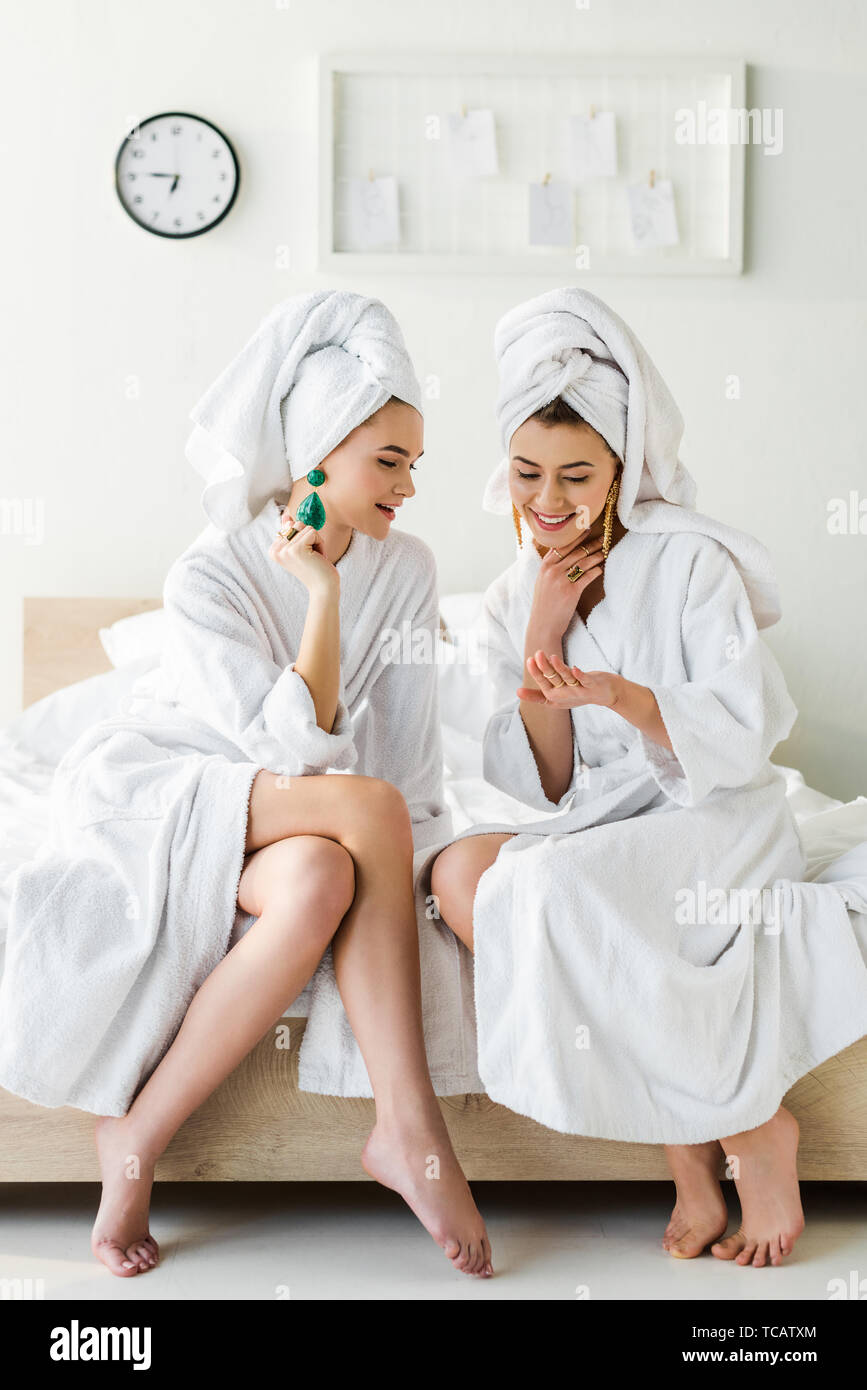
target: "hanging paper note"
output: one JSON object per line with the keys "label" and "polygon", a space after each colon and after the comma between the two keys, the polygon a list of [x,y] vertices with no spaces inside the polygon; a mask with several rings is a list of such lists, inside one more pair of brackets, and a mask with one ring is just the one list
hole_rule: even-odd
{"label": "hanging paper note", "polygon": [[672,180],[656,178],[653,188],[647,183],[627,186],[633,239],[637,248],[641,249],[679,244]]}
{"label": "hanging paper note", "polygon": [[531,245],[572,245],[574,239],[573,198],[571,184],[548,182],[529,184],[529,241]]}
{"label": "hanging paper note", "polygon": [[446,128],[448,135],[448,150],[452,172],[459,177],[470,178],[498,174],[498,164],[495,125],[493,111],[489,109],[468,110],[465,115],[458,113],[447,113],[446,118]]}
{"label": "hanging paper note", "polygon": [[374,178],[351,178],[348,183],[348,200],[349,236],[353,248],[366,250],[384,246],[394,246],[400,241],[397,179],[393,176]]}
{"label": "hanging paper note", "polygon": [[592,115],[578,115],[569,117],[569,129],[573,178],[579,182],[598,176],[612,177],[617,175],[616,125],[614,112],[599,112]]}

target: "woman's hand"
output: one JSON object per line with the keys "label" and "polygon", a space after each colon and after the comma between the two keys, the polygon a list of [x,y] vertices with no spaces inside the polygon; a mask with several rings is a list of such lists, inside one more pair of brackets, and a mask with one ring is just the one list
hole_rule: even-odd
{"label": "woman's hand", "polygon": [[[587,542],[588,527],[575,538],[569,550],[562,546],[557,549],[550,548],[542,559],[535,585],[529,627],[560,638],[566,631],[573,618],[579,599],[587,587],[602,575],[604,563],[601,537]],[[576,563],[585,571],[573,582],[566,576]]]}
{"label": "woman's hand", "polygon": [[615,673],[605,672],[586,672],[576,667],[568,667],[556,653],[549,656],[540,650],[526,661],[527,670],[535,685],[531,687],[522,687],[517,692],[519,699],[531,703],[545,704],[555,709],[566,709],[586,705],[599,705],[609,708],[616,708],[623,693],[623,677]]}
{"label": "woman's hand", "polygon": [[[297,657],[291,666],[307,686],[313,701],[318,726],[329,734],[333,729],[339,694],[340,665],[339,572],[325,556],[321,538],[315,528],[306,526],[289,542],[281,534],[273,541],[268,554],[282,568],[299,579],[308,590],[309,600]],[[280,529],[288,529],[294,522],[287,508],[281,516]]]}
{"label": "woman's hand", "polygon": [[526,661],[527,670],[537,685],[533,688],[520,688],[517,692],[519,699],[529,704],[543,704],[552,709],[564,710],[583,705],[597,705],[614,709],[625,720],[658,744],[673,752],[673,746],[656,698],[652,689],[630,680],[619,674],[607,672],[585,672],[579,668],[566,666],[561,657],[554,653],[547,655],[541,649]]}
{"label": "woman's hand", "polygon": [[[282,568],[299,579],[311,595],[331,596],[339,591],[339,573],[335,565],[325,557],[323,544],[317,530],[311,526],[304,527],[288,542],[283,535],[278,535],[269,549],[269,556]],[[288,529],[294,522],[292,517],[284,510],[280,523],[281,529]]]}

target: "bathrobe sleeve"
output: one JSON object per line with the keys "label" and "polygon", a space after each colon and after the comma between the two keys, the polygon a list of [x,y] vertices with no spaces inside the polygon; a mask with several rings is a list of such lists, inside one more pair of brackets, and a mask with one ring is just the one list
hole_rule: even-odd
{"label": "bathrobe sleeve", "polygon": [[375,775],[394,784],[402,793],[410,812],[415,850],[449,840],[452,835],[451,815],[445,800],[443,781],[443,759],[436,657],[439,616],[436,566],[433,554],[416,536],[412,539],[417,580],[408,596],[408,603],[396,627],[397,640],[381,643],[379,658],[382,666],[369,695],[369,727],[372,767],[375,761]]}
{"label": "bathrobe sleeve", "polygon": [[654,779],[669,797],[683,806],[694,806],[715,789],[747,785],[766,762],[777,743],[788,735],[798,715],[778,663],[757,630],[746,588],[728,551],[719,542],[704,538],[692,561],[681,619],[683,682],[650,684],[672,745],[673,752],[639,732],[639,741]]}
{"label": "bathrobe sleeve", "polygon": [[319,728],[312,696],[303,678],[289,664],[284,668],[275,661],[264,633],[256,629],[256,620],[235,577],[215,558],[199,556],[172,565],[163,588],[169,638],[164,666],[176,699],[239,747],[250,760],[285,776],[315,774],[351,768],[356,761],[352,724],[344,702],[340,698],[331,732]]}
{"label": "bathrobe sleeve", "polygon": [[504,620],[502,600],[493,590],[488,590],[484,603],[485,629],[485,648],[488,679],[492,682],[494,695],[494,712],[488,722],[483,741],[483,776],[487,782],[533,808],[552,813],[566,808],[574,796],[574,770],[580,764],[573,719],[573,775],[570,785],[558,802],[549,801],[543,789],[537,765],[527,731],[520,713],[516,690],[526,683],[522,654],[517,650]]}

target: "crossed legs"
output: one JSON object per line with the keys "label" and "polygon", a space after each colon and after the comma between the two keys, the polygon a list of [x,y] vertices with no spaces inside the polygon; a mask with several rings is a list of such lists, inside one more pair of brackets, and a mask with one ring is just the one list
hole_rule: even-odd
{"label": "crossed legs", "polygon": [[412,836],[408,812],[402,797],[390,784],[368,777],[321,776],[281,778],[262,770],[255,777],[250,798],[245,861],[238,892],[239,905],[258,919],[199,987],[173,1043],[123,1118],[99,1118],[96,1137],[103,1175],[103,1198],[94,1229],[91,1248],[115,1274],[126,1277],[154,1266],[159,1250],[148,1229],[149,1198],[155,1164],[176,1130],[268,1031],[311,977],[329,941],[342,1000],[365,1061],[376,1100],[377,1120],[361,1157],[365,1169],[380,1182],[400,1193],[456,1267],[484,1277],[493,1271],[486,1230],[456,1159],[428,1074],[421,1018],[417,928],[412,885]]}
{"label": "crossed legs", "polygon": [[[676,1190],[676,1204],[661,1244],[676,1258],[694,1258],[710,1246],[715,1257],[757,1267],[769,1263],[777,1266],[792,1249],[804,1226],[797,1174],[798,1124],[792,1114],[782,1106],[770,1120],[756,1129],[702,1144],[664,1146]],[[508,834],[481,834],[454,842],[441,852],[433,864],[431,886],[442,918],[469,949],[473,950],[473,902],[480,877],[495,860]],[[731,1166],[742,1209],[742,1222],[737,1232],[723,1240],[729,1217],[718,1174],[721,1148]]]}

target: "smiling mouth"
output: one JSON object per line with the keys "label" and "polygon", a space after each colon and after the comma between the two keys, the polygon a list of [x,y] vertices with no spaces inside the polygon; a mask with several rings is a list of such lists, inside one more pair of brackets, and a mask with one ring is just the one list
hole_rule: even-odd
{"label": "smiling mouth", "polygon": [[541,528],[545,530],[558,530],[576,515],[574,511],[567,514],[550,515],[538,513],[535,509],[528,507],[528,509]]}
{"label": "smiling mouth", "polygon": [[377,503],[376,507],[391,520],[395,520],[396,510],[396,506],[390,506],[386,504],[381,504]]}

